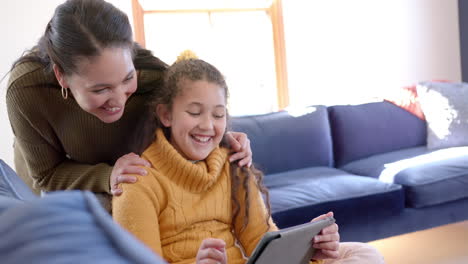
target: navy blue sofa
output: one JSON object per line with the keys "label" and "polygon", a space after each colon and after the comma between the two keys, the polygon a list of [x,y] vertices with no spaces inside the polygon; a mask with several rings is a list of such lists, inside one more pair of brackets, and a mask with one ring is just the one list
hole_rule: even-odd
{"label": "navy blue sofa", "polygon": [[264,183],[269,188],[273,217],[278,226],[282,228],[306,222],[320,214],[333,211],[339,225],[342,241],[358,241],[365,242],[442,225],[468,219],[468,146],[428,151],[426,147],[426,122],[386,101],[358,105],[312,106],[300,111],[279,112],[255,116],[232,117],[231,124],[232,130],[246,132],[250,139],[255,164],[265,173]]}
{"label": "navy blue sofa", "polygon": [[[280,112],[256,116],[236,117],[232,119],[232,128],[237,131],[244,131],[249,135],[255,162],[265,173],[265,183],[270,192],[273,217],[278,226],[285,227],[306,222],[320,214],[333,211],[339,225],[342,241],[369,241],[468,219],[468,146],[430,151],[425,147],[426,133],[426,123],[391,103],[379,102],[361,105],[331,106],[314,106],[298,111]],[[3,263],[27,263],[31,258],[43,263],[69,263],[71,258],[77,263],[97,262],[101,263],[165,263],[148,249],[115,224],[91,193],[78,191],[53,193],[43,198],[36,197],[10,167],[0,160],[0,235],[0,253]]]}

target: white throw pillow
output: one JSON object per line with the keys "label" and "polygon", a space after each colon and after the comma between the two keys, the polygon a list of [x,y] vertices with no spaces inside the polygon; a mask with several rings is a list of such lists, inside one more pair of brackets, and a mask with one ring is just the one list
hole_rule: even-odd
{"label": "white throw pillow", "polygon": [[418,83],[417,90],[419,100],[427,122],[427,147],[430,149],[435,149],[459,146],[464,146],[468,145],[468,83],[429,82]]}

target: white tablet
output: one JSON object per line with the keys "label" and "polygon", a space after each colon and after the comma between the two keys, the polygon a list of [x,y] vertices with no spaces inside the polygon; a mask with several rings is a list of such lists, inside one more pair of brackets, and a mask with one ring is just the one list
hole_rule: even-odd
{"label": "white tablet", "polygon": [[277,231],[267,232],[258,243],[247,263],[248,264],[308,264],[315,250],[312,248],[313,238],[316,235],[324,228],[334,223],[335,219],[332,217],[327,218],[307,223],[287,228]]}

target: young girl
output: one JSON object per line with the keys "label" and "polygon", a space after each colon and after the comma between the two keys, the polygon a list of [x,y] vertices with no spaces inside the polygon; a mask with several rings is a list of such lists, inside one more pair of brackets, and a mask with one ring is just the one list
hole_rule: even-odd
{"label": "young girl", "polygon": [[[271,218],[268,200],[268,194],[262,183],[263,175],[253,167],[241,168],[228,160],[229,152],[224,139],[228,118],[226,106],[228,94],[227,86],[223,77],[217,69],[205,61],[197,59],[179,60],[168,69],[163,88],[152,106],[160,126],[153,135],[151,145],[143,152],[142,157],[153,163],[155,167],[148,170],[148,176],[142,177],[135,184],[122,184],[123,195],[113,198],[113,215],[115,220],[170,263],[246,263],[246,257],[251,255],[256,245],[266,231],[278,230]],[[340,257],[338,226],[334,224],[322,230],[321,234],[315,237],[313,246],[318,249],[315,259]],[[356,263],[365,263],[359,258]],[[318,217],[323,218],[333,213]],[[262,195],[267,199],[265,204]]]}

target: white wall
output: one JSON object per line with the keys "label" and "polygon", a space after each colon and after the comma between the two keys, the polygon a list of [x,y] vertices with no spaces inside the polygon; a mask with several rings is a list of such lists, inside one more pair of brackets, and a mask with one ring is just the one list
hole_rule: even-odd
{"label": "white wall", "polygon": [[379,96],[392,90],[426,80],[441,79],[461,81],[461,72],[458,15],[458,0],[388,0],[384,1],[366,0],[297,0],[283,1],[284,13],[290,96],[291,104],[343,104],[363,101]]}
{"label": "white wall", "polygon": [[[9,70],[13,62],[26,50],[35,44],[43,32],[56,6],[64,0],[49,0],[45,1],[29,0],[16,0],[14,1],[2,1],[0,11],[0,31],[3,36],[0,51],[0,76],[4,76]],[[9,123],[6,109],[5,100],[6,85],[8,77],[0,83],[1,96],[0,105],[0,159],[2,159],[11,166],[13,166],[13,136]]]}
{"label": "white wall", "polygon": [[[10,0],[8,1],[1,1],[0,6],[0,31],[2,35],[0,47],[0,79],[8,72],[13,62],[26,50],[35,45],[45,29],[46,25],[52,16],[56,6],[64,2],[64,0]],[[5,102],[6,85],[8,78],[7,76],[0,84],[0,159],[2,159],[8,164],[13,167],[13,136],[8,119]],[[131,0],[110,0],[110,2],[128,14],[131,22],[134,23],[131,14]]]}

